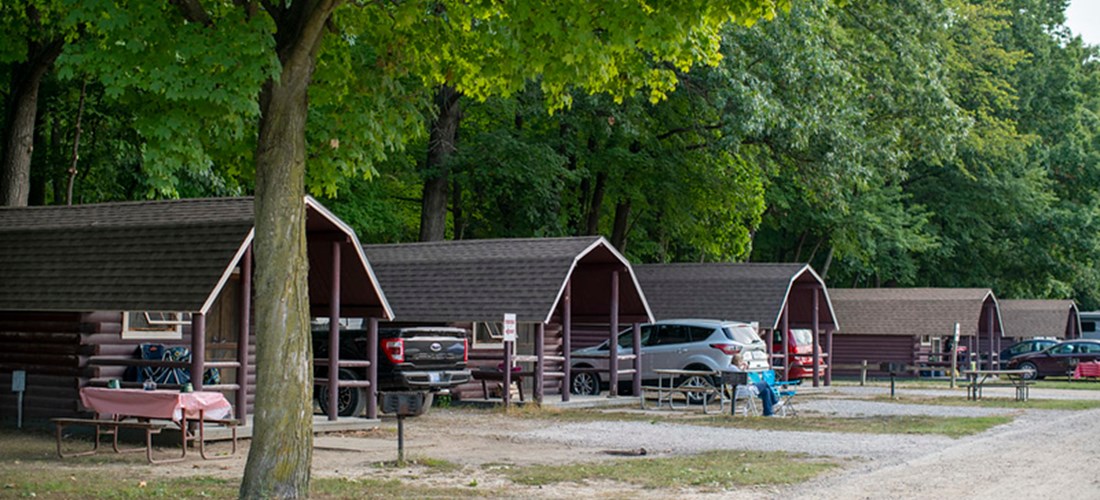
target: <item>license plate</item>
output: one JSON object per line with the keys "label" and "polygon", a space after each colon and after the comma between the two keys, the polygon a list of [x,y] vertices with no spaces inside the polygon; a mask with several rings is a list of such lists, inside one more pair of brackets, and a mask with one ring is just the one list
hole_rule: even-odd
{"label": "license plate", "polygon": [[430,382],[435,383],[440,381],[440,373],[436,372],[430,372],[429,374],[429,378]]}

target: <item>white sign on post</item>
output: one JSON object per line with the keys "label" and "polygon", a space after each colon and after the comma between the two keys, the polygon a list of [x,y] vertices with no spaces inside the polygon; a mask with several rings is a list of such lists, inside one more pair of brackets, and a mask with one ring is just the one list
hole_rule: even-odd
{"label": "white sign on post", "polygon": [[504,315],[503,324],[503,340],[506,342],[516,342],[517,330],[516,315],[509,313]]}
{"label": "white sign on post", "polygon": [[21,392],[25,391],[26,372],[23,370],[16,370],[12,372],[12,392]]}

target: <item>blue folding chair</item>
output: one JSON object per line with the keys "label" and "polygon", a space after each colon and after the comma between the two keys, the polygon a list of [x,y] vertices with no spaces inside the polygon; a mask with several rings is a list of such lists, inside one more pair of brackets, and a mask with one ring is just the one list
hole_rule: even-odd
{"label": "blue folding chair", "polygon": [[777,381],[775,370],[767,370],[762,372],[763,379],[777,396],[777,406],[775,410],[781,413],[785,416],[789,414],[793,416],[798,414],[793,403],[793,399],[797,392],[794,386],[801,385],[801,379],[790,381]]}

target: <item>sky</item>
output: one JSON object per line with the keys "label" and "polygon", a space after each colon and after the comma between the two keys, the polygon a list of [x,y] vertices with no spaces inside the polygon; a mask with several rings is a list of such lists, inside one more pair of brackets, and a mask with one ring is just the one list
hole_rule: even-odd
{"label": "sky", "polygon": [[1081,36],[1086,43],[1092,45],[1100,45],[1100,0],[1072,0],[1070,6],[1066,12],[1067,24],[1073,33]]}

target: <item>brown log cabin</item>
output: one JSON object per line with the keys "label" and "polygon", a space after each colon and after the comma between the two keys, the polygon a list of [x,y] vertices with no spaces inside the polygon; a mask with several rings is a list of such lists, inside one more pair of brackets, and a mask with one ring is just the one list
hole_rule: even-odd
{"label": "brown log cabin", "polygon": [[[646,292],[658,320],[690,318],[702,318],[756,323],[771,354],[775,343],[780,343],[782,353],[788,352],[785,344],[791,336],[777,334],[792,329],[809,329],[817,352],[812,358],[815,366],[810,377],[814,386],[831,383],[831,365],[829,361],[833,332],[837,330],[837,322],[828,290],[824,282],[809,265],[793,263],[683,263],[679,264],[651,264],[634,266],[641,284]],[[790,357],[772,353],[772,364],[779,373],[788,373]]]}
{"label": "brown log cabin", "polygon": [[883,362],[903,364],[910,368],[910,375],[946,371],[955,325],[959,325],[959,346],[967,348],[959,358],[960,368],[966,368],[971,361],[980,368],[994,368],[999,366],[998,354],[1000,350],[1003,328],[998,302],[991,290],[982,288],[885,288],[853,289],[831,288],[831,295],[837,315],[843,319],[844,326],[834,337],[833,361],[839,366],[849,367],[838,371],[848,375],[858,374],[852,366],[868,361],[868,373],[877,376],[889,375],[879,369]]}
{"label": "brown log cabin", "polygon": [[[194,388],[225,392],[243,422],[251,412],[256,379],[252,308],[252,251],[254,217],[253,198],[218,198],[0,209],[0,386],[7,389],[14,370],[26,371],[25,418],[29,421],[83,414],[78,391],[86,385],[106,385],[110,379],[124,379],[128,368],[150,366],[190,369],[190,373],[203,373],[212,367],[220,370],[220,382],[204,387],[202,377],[193,378]],[[389,320],[394,317],[351,228],[310,197],[306,197],[305,225],[310,269],[309,280],[311,315],[328,317],[339,325],[340,314],[368,318],[375,328],[379,319]],[[139,358],[139,345],[148,343],[190,348],[191,362],[146,361]],[[0,391],[0,418],[14,418],[16,399],[11,391]],[[366,416],[374,418],[377,408],[370,404]],[[366,379],[374,381],[368,363]]]}
{"label": "brown log cabin", "polygon": [[1001,300],[999,303],[1004,325],[1004,334],[1002,338],[1002,346],[1007,347],[1020,340],[1039,337],[1063,340],[1081,338],[1081,326],[1078,308],[1073,300]]}
{"label": "brown log cabin", "polygon": [[[472,240],[365,246],[364,251],[371,262],[401,324],[446,324],[471,330],[470,363],[472,369],[493,371],[502,366],[504,355],[501,327],[504,313],[517,314],[516,361],[533,382],[534,399],[541,402],[546,395],[559,395],[563,402],[570,399],[567,381],[571,378],[571,351],[579,347],[572,342],[578,328],[590,334],[602,331],[603,339],[616,337],[621,326],[653,321],[651,311],[628,261],[604,237],[593,237]],[[609,370],[610,390],[615,395],[619,378],[632,380],[634,389],[640,390],[640,356],[636,353],[609,353],[620,361],[618,370]],[[479,382],[457,387],[451,394],[460,399],[479,399],[485,396]]]}

